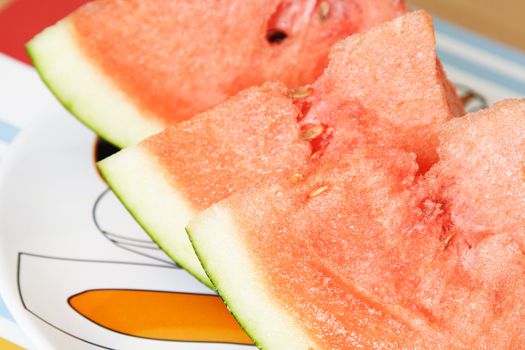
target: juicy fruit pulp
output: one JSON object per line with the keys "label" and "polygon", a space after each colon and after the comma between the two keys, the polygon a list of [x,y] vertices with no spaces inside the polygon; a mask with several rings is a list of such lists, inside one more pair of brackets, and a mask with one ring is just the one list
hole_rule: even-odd
{"label": "juicy fruit pulp", "polygon": [[174,187],[180,190],[192,208],[199,210],[205,209],[218,200],[226,197],[239,188],[244,188],[270,175],[279,173],[290,174],[295,169],[303,167],[310,155],[310,145],[299,138],[300,127],[297,123],[300,113],[287,95],[287,89],[281,84],[267,83],[261,87],[245,90],[224,103],[198,116],[194,120],[176,125],[155,136],[148,139],[142,144],[159,162]]}
{"label": "juicy fruit pulp", "polygon": [[[121,3],[112,1],[96,2],[86,6],[72,16],[81,45],[113,79],[145,108],[153,111],[156,116],[169,122],[174,122],[189,118],[197,113],[215,105],[240,90],[267,81],[279,79],[289,86],[296,86],[313,81],[322,71],[328,51],[334,41],[402,13],[404,7],[401,2],[376,1],[376,11],[363,11],[359,14],[351,13],[359,1],[333,1],[326,18],[322,18],[320,4],[315,1],[243,0],[224,3],[213,1],[163,1],[154,2],[130,1]],[[282,42],[272,42],[272,32],[283,32]],[[291,69],[292,65],[305,70]],[[115,18],[119,20],[118,26],[114,24]]]}
{"label": "juicy fruit pulp", "polygon": [[[170,124],[187,119],[223,101],[240,90],[272,80],[280,80],[292,87],[312,82],[324,69],[329,49],[334,42],[350,34],[368,29],[372,26],[406,12],[407,8],[403,1],[367,0],[245,0],[223,1],[160,0],[152,1],[131,0],[127,1],[97,0],[85,5],[52,30],[37,38],[29,44],[29,50],[38,69],[58,98],[95,131],[119,146],[127,146],[138,141]],[[55,71],[70,69],[72,74],[81,70],[89,73],[75,75],[88,77],[86,81],[71,82]],[[107,101],[92,92],[103,87],[114,98]],[[60,45],[67,53],[53,53]],[[121,117],[111,115],[123,112],[130,115]],[[115,125],[111,118],[123,118]],[[78,57],[69,57],[73,50]],[[96,110],[91,104],[99,104]]]}
{"label": "juicy fruit pulp", "polygon": [[101,171],[111,187],[138,221],[159,245],[180,265],[211,287],[210,283],[200,265],[184,230],[185,226],[196,212],[229,195],[235,190],[257,182],[261,178],[277,174],[292,174],[295,168],[303,167],[310,155],[310,145],[298,138],[300,131],[297,121],[299,112],[287,95],[287,90],[281,83],[268,83],[260,87],[247,89],[212,109],[190,120],[182,122],[147,140],[136,146],[128,148],[99,163]]}
{"label": "juicy fruit pulp", "polygon": [[[321,164],[300,182],[285,179],[276,184],[274,180],[240,192],[200,214],[189,226],[190,237],[203,264],[218,290],[240,322],[263,349],[289,348],[300,349],[306,344],[317,349],[382,348],[519,349],[525,340],[525,308],[522,301],[525,296],[524,246],[525,176],[525,100],[510,100],[496,104],[490,109],[448,122],[440,135],[439,160],[425,175],[419,175],[414,153],[376,146],[365,146],[348,155],[321,159]],[[275,334],[288,331],[295,333],[288,344],[275,344]],[[287,322],[267,324],[257,319],[258,315],[265,315],[273,322],[284,314]]]}
{"label": "juicy fruit pulp", "polygon": [[[455,116],[461,108],[451,108],[459,103],[456,96],[447,92],[448,82],[442,72],[436,55],[432,24],[429,16],[421,12],[416,12],[374,29],[367,33],[342,41],[332,51],[328,68],[322,77],[310,87],[288,92],[282,85],[270,84],[243,92],[211,110],[192,119],[168,128],[163,132],[100,163],[101,169],[112,188],[136,218],[172,258],[203,281],[210,284],[195,255],[184,230],[192,215],[239,190],[273,176],[286,175],[299,177],[310,168],[315,169],[319,158],[344,154],[363,144],[378,143],[399,147],[416,152],[423,167],[427,167],[435,152],[430,152],[420,145],[437,143],[437,130],[443,122]],[[374,88],[378,73],[396,84],[392,86],[382,83]],[[371,52],[384,59],[374,59]],[[412,143],[405,141],[411,135]],[[182,210],[188,214],[179,215]]]}
{"label": "juicy fruit pulp", "polygon": [[[253,94],[241,104],[238,97],[198,117],[198,121],[192,121],[169,128],[164,132],[148,139],[141,145],[158,161],[174,187],[178,189],[196,211],[202,210],[242,188],[260,181],[271,174],[284,173],[283,168],[300,170],[304,168],[310,153],[340,154],[366,143],[378,143],[415,152],[422,167],[428,168],[437,157],[434,149],[438,142],[437,132],[445,121],[462,114],[460,104],[456,95],[449,96],[446,91],[448,83],[442,72],[436,54],[432,24],[429,16],[419,11],[373,29],[365,34],[353,36],[337,44],[330,54],[330,62],[326,71],[302,96],[296,97],[301,90],[291,92],[289,98],[283,86],[276,88],[274,95]],[[282,114],[290,116],[285,120],[277,118]],[[261,90],[269,90],[269,84]],[[377,74],[383,75],[378,82]]]}

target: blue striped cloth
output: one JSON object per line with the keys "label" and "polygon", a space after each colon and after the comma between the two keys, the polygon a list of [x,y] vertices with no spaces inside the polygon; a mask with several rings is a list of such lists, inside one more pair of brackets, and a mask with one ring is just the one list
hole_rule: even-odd
{"label": "blue striped cloth", "polygon": [[438,52],[441,59],[445,67],[456,69],[497,85],[513,92],[518,96],[525,97],[525,53],[517,50],[497,43],[472,32],[466,30],[434,17],[434,23],[436,28]]}

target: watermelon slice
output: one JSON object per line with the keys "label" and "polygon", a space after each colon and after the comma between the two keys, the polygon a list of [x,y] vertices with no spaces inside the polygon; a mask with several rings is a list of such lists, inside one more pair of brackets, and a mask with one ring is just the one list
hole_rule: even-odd
{"label": "watermelon slice", "polygon": [[240,93],[209,111],[167,129],[163,132],[142,142],[138,145],[123,150],[99,163],[101,172],[117,195],[143,227],[171,258],[204,283],[211,285],[201,266],[185,233],[184,228],[194,214],[232,193],[236,188],[243,188],[256,182],[258,178],[279,173],[291,175],[295,171],[304,167],[310,155],[310,145],[298,137],[300,130],[297,121],[300,113],[287,94],[287,89],[280,83],[268,83],[260,87],[254,87]]}
{"label": "watermelon slice", "polygon": [[219,103],[242,89],[268,81],[281,80],[291,87],[312,82],[324,69],[329,49],[335,41],[406,12],[407,8],[403,0],[240,0],[226,1],[158,0],[154,1],[132,0],[125,1],[97,0],[86,5],[33,39],[27,47],[33,62],[44,80],[66,108],[101,136],[120,147],[127,146],[161,130],[167,125],[187,119]]}
{"label": "watermelon slice", "polygon": [[[283,86],[272,84],[246,91],[202,115],[174,126],[99,163],[101,171],[113,190],[137,220],[168,255],[202,281],[211,286],[191,246],[184,229],[193,215],[240,189],[258,182],[268,176],[294,173],[298,179],[310,168],[314,168],[320,158],[332,155],[336,157],[364,143],[377,143],[401,146],[420,155],[422,166],[427,167],[435,153],[429,152],[421,145],[437,143],[437,129],[447,120],[461,113],[460,103],[456,95],[447,93],[448,83],[437,60],[431,18],[423,12],[414,12],[356,37],[352,37],[338,44],[332,52],[329,67],[321,79],[308,89],[293,90],[288,97]],[[376,81],[377,74],[383,74],[393,85]],[[412,142],[406,140],[410,135]]]}
{"label": "watermelon slice", "polygon": [[268,181],[238,193],[204,211],[189,224],[188,232],[201,261],[216,288],[244,328],[262,349],[520,349],[525,342],[525,144],[525,100],[510,100],[496,104],[490,109],[448,122],[440,137],[439,160],[424,176],[417,176],[418,168],[414,154],[396,149],[365,145],[352,153],[335,158],[324,158],[319,166],[300,183],[289,179]]}

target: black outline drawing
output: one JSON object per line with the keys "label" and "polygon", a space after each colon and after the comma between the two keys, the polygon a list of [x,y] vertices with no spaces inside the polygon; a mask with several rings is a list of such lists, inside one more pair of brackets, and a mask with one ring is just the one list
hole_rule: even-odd
{"label": "black outline drawing", "polygon": [[103,191],[97,198],[94,203],[92,210],[92,218],[95,226],[100,233],[113,244],[119,248],[154,260],[177,268],[181,268],[166,256],[165,260],[153,255],[145,253],[137,248],[148,249],[155,251],[162,252],[158,245],[150,239],[146,238],[146,239],[129,238],[117,233],[110,232],[102,228],[97,217],[97,209],[102,200],[111,190],[108,188]]}
{"label": "black outline drawing", "polygon": [[[31,314],[43,322],[55,329],[65,334],[83,342],[103,349],[116,350],[116,349],[97,344],[81,338],[74,335],[54,325],[40,316],[35,313],[27,307],[22,294],[21,286],[20,282],[21,270],[21,258],[23,255],[40,257],[49,258],[43,255],[19,252],[17,262],[17,289],[19,296],[21,302],[24,309]],[[58,259],[62,260],[61,258]]]}
{"label": "black outline drawing", "polygon": [[[100,264],[115,264],[137,266],[143,266],[168,269],[176,269],[178,267],[155,264],[135,263],[129,262],[102,260],[94,260],[70,258],[48,256],[44,255],[21,252],[18,254],[17,269],[17,287],[20,300],[25,310],[43,322],[55,329],[76,339],[86,343],[103,349],[116,350],[118,349],[108,347],[83,339],[68,332],[51,323],[28,308],[24,300],[21,286],[22,256],[28,256],[54,260],[80,262]],[[114,333],[140,339],[144,339],[152,341],[157,341],[179,343],[206,344],[226,344],[236,346],[254,346],[250,344],[228,342],[192,341],[184,341],[170,340],[140,337],[119,332],[106,327],[99,324],[81,314],[70,305],[69,300],[73,297],[89,290],[68,297],[67,301],[71,309],[90,322],[102,328]],[[157,290],[141,290],[144,291],[198,295],[206,295],[215,296],[214,294],[200,293],[188,293]],[[107,289],[126,290],[121,288],[112,288],[109,285]],[[129,290],[138,290],[136,289],[126,289]]]}

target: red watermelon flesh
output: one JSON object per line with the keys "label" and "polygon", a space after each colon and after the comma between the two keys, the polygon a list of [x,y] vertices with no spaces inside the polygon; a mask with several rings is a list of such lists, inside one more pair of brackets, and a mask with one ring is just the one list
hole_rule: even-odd
{"label": "red watermelon flesh", "polygon": [[[263,159],[263,150],[254,155],[254,142],[264,143],[275,137],[272,143],[283,146],[284,136],[299,139],[293,128],[267,135],[260,129],[252,127],[251,118],[265,120],[271,115],[271,107],[294,114],[303,135],[321,125],[322,133],[308,140],[315,157],[330,155],[336,157],[366,143],[388,145],[416,152],[421,167],[428,168],[437,157],[432,147],[438,142],[437,132],[444,122],[459,115],[462,107],[450,108],[449,105],[462,106],[456,94],[447,95],[446,87],[449,83],[443,74],[436,53],[431,18],[423,12],[415,12],[378,27],[365,34],[356,35],[337,44],[330,56],[329,68],[312,87],[313,94],[304,98],[286,98],[283,87],[277,88],[280,97],[276,99],[256,94],[241,104],[238,97],[211,111],[198,121],[174,126],[143,142],[148,151],[160,164],[166,174],[196,210],[201,210],[226,197],[235,191],[263,178],[258,162],[265,161],[271,164],[293,164],[298,171],[304,169],[289,160],[304,159],[304,154],[291,148],[285,152],[283,147],[280,154],[268,148]],[[239,157],[246,158],[251,166],[246,167]],[[373,80],[378,74],[383,74],[382,81]],[[203,120],[209,120],[209,124],[202,124]],[[299,108],[292,110],[292,103]],[[280,130],[275,121],[275,129]]]}
{"label": "red watermelon flesh", "polygon": [[279,83],[268,83],[260,87],[254,87],[241,92],[223,103],[189,121],[182,122],[153,137],[146,139],[141,145],[161,162],[163,172],[177,189],[181,191],[195,210],[201,210],[226,197],[238,189],[249,186],[270,175],[283,174],[292,175],[296,169],[302,169],[307,163],[311,153],[310,145],[298,137],[300,130],[297,120],[301,115],[288,96],[288,91],[285,86]]}
{"label": "red watermelon flesh", "polygon": [[97,0],[83,7],[72,15],[79,44],[88,56],[93,60],[140,106],[165,122],[172,123],[186,119],[217,104],[242,89],[268,81],[279,79],[291,87],[311,82],[322,73],[326,63],[326,55],[334,42],[350,34],[365,30],[378,23],[394,18],[408,10],[403,1],[363,0],[285,0],[195,1],[189,0],[127,1]]}
{"label": "red watermelon flesh", "polygon": [[525,216],[525,200],[523,193],[525,182],[525,105],[523,101],[510,100],[495,104],[489,109],[464,118],[450,121],[441,133],[441,137],[444,141],[438,149],[441,161],[427,176],[438,183],[434,187],[443,188],[442,200],[450,203],[454,224],[461,231],[468,231],[469,235],[482,237],[497,232],[505,232],[511,235],[525,252],[525,227],[523,220]]}
{"label": "red watermelon flesh", "polygon": [[[445,76],[435,50],[435,40],[431,17],[419,12],[398,19],[391,24],[376,27],[364,34],[358,34],[336,44],[330,54],[330,63],[324,75],[313,85],[314,93],[309,102],[312,106],[306,119],[315,124],[318,119],[321,123],[334,124],[334,115],[348,113],[346,106],[358,103],[362,111],[356,120],[360,120],[360,133],[366,135],[365,140],[374,137],[373,143],[399,148],[416,153],[422,170],[426,170],[438,159],[435,150],[438,143],[438,131],[442,124],[452,117],[458,117],[464,114],[462,104]],[[340,127],[341,138],[348,138],[347,127]],[[341,121],[346,122],[343,115]]]}
{"label": "red watermelon flesh", "polygon": [[[525,180],[523,171],[525,162],[525,100],[509,100],[497,104],[490,109],[448,122],[440,135],[439,160],[426,175],[419,176],[414,154],[375,146],[365,146],[337,160],[326,158],[302,183],[288,179],[260,184],[237,194],[203,212],[189,226],[190,237],[207,273],[239,321],[262,348],[272,349],[275,334],[283,325],[276,322],[268,327],[252,317],[267,312],[272,315],[286,314],[301,331],[287,347],[301,350],[304,338],[315,349],[379,348],[384,349],[520,349],[525,340],[525,258],[523,252],[525,232]],[[262,292],[270,301],[263,304],[249,298]],[[250,258],[231,261],[241,256]]]}
{"label": "red watermelon flesh", "polygon": [[[329,68],[312,87],[286,91],[283,85],[271,84],[245,91],[210,110],[192,119],[169,127],[164,131],[101,162],[100,168],[111,187],[146,230],[177,262],[204,281],[209,282],[196,257],[184,229],[193,215],[241,189],[262,181],[265,177],[286,174],[299,178],[317,167],[319,160],[325,158],[338,158],[364,144],[379,144],[405,148],[420,155],[422,166],[428,166],[427,150],[414,147],[405,140],[410,136],[414,145],[437,143],[436,130],[447,120],[455,116],[450,104],[457,104],[456,95],[449,96],[446,89],[448,83],[437,63],[432,25],[428,15],[423,12],[415,12],[382,25],[368,33],[342,42],[332,53]],[[359,82],[379,73],[393,77],[398,85],[419,86],[418,90],[388,89],[388,84],[382,84],[377,88],[364,86],[358,91],[343,81]],[[372,59],[367,55],[368,49],[386,58],[382,60]],[[366,60],[351,60],[354,51],[361,53]],[[380,38],[380,46],[373,45],[367,35]],[[164,214],[158,207],[166,208],[178,214]],[[405,65],[405,60],[416,60],[418,65]],[[404,124],[417,125],[419,129],[411,128],[404,128]],[[184,243],[183,256],[176,250]],[[404,107],[409,115],[400,115]],[[390,103],[385,103],[385,92],[389,98]],[[382,31],[387,38],[381,38]],[[176,243],[174,237],[181,238]]]}

